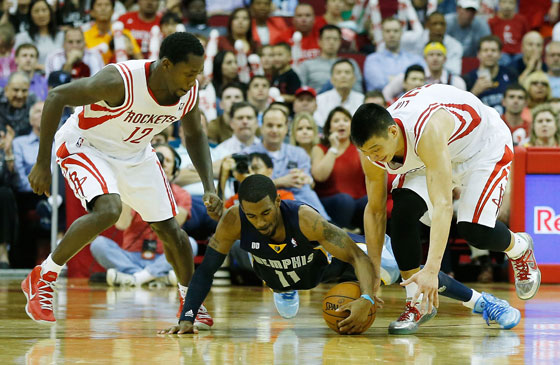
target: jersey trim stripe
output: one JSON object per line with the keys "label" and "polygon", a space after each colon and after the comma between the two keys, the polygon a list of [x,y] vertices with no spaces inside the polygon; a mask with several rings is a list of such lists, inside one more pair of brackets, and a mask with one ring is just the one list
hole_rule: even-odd
{"label": "jersey trim stripe", "polygon": [[[434,103],[429,106],[422,114],[418,119],[414,129],[415,138],[414,145],[414,150],[417,155],[418,153],[417,151],[419,142],[427,121],[435,111],[439,110],[443,105],[438,103]],[[426,116],[424,114],[427,112]],[[423,119],[420,121],[421,117]]]}
{"label": "jersey trim stripe", "polygon": [[99,171],[93,162],[83,153],[77,153],[77,155],[84,159],[95,171],[97,175],[95,176],[99,177],[102,182],[103,189],[104,193],[108,193],[107,184],[103,176]]}
{"label": "jersey trim stripe", "polygon": [[183,113],[182,112],[181,118],[182,118],[189,112],[193,109],[197,99],[198,93],[198,80],[195,80],[195,85],[191,88],[190,93],[189,100],[187,103]]}
{"label": "jersey trim stripe", "polygon": [[[66,164],[67,165],[75,165],[80,166],[89,172],[99,183],[101,187],[104,194],[108,194],[108,189],[106,184],[103,178],[99,176],[92,170],[91,166],[87,166],[84,162],[71,157],[67,157],[60,163],[61,167],[67,170]],[[93,164],[93,169],[97,170],[94,165]]]}
{"label": "jersey trim stripe", "polygon": [[177,214],[177,212],[176,203],[167,179],[160,163],[157,159],[156,162],[159,168],[164,184],[165,184],[166,190],[171,207],[174,218]]}
{"label": "jersey trim stripe", "polygon": [[154,61],[147,61],[144,66],[145,71],[146,85],[146,86],[148,93],[156,104],[160,106],[174,106],[179,104],[180,98],[177,102],[173,104],[165,105],[159,104],[148,83],[149,78],[150,74],[150,66]]}
{"label": "jersey trim stripe", "polygon": [[399,127],[403,136],[404,142],[404,148],[403,161],[402,165],[404,166],[406,162],[407,153],[408,145],[408,141],[406,132],[403,124],[401,120],[397,118],[394,119],[395,122]]}
{"label": "jersey trim stripe", "polygon": [[[103,106],[96,103],[89,104],[92,111],[97,111],[113,113],[118,113],[121,109],[126,108],[132,94],[132,90],[125,87],[125,101],[119,106],[113,107],[109,106]],[[121,68],[119,64],[113,64],[114,67],[121,70],[121,74],[123,78],[123,80],[126,84],[127,87],[129,83],[128,80],[130,69],[127,69],[129,73],[125,73],[125,71]],[[132,76],[129,77],[132,78]]]}
{"label": "jersey trim stripe", "polygon": [[86,117],[85,114],[87,107],[86,105],[78,115],[78,125],[80,129],[86,130],[95,127],[108,121],[109,120],[116,118],[123,114],[132,106],[134,102],[133,87],[133,79],[132,74],[130,70],[127,66],[118,64],[117,63],[116,67],[124,66],[124,70],[122,67],[121,69],[125,78],[129,96],[127,104],[116,114],[108,114],[98,117]]}
{"label": "jersey trim stripe", "polygon": [[[493,171],[487,181],[476,205],[472,221],[474,223],[478,223],[479,219],[482,214],[484,207],[488,201],[493,191],[502,179],[506,178],[507,179],[510,167],[508,164],[510,164],[513,158],[513,153],[510,148],[506,145],[502,159],[498,162],[497,162]],[[498,178],[496,179],[500,171],[502,171]],[[490,186],[494,180],[494,184],[490,187]]]}
{"label": "jersey trim stripe", "polygon": [[449,144],[471,133],[474,129],[480,125],[481,121],[481,116],[477,113],[475,109],[470,106],[466,104],[447,104],[446,107],[456,108],[462,110],[467,111],[470,115],[472,119],[465,131],[461,131],[467,123],[464,118],[454,111],[454,113],[461,121],[461,127],[450,137]]}

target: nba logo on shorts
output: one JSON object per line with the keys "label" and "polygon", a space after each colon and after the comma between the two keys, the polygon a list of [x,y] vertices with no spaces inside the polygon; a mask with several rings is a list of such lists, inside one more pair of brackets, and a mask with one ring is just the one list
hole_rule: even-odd
{"label": "nba logo on shorts", "polygon": [[78,139],[76,143],[76,145],[79,149],[82,146],[83,142],[84,141],[82,137],[78,138]]}

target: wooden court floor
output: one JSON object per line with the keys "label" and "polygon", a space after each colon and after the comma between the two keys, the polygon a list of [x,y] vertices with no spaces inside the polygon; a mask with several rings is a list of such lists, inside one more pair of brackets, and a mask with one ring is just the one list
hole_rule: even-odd
{"label": "wooden court floor", "polygon": [[216,321],[213,330],[195,335],[159,335],[155,332],[174,323],[177,306],[176,291],[170,288],[148,289],[112,289],[100,284],[90,285],[84,280],[76,279],[61,282],[58,293],[57,325],[51,326],[39,325],[27,318],[24,309],[25,299],[19,288],[20,279],[0,279],[0,364],[287,364],[363,364],[386,363],[409,364],[560,364],[560,286],[542,286],[537,296],[528,302],[518,301],[510,284],[475,285],[480,291],[488,291],[508,300],[522,312],[523,319],[515,329],[510,331],[501,330],[495,325],[488,327],[480,316],[474,315],[462,305],[447,299],[442,300],[438,315],[413,336],[391,336],[387,334],[387,325],[401,313],[403,291],[397,286],[383,288],[382,296],[386,303],[385,308],[378,312],[376,321],[365,334],[357,336],[340,336],[330,330],[322,320],[321,301],[329,286],[322,286],[312,291],[301,292],[300,311],[295,319],[285,321],[276,313],[270,290],[254,287],[215,287],[205,303]]}

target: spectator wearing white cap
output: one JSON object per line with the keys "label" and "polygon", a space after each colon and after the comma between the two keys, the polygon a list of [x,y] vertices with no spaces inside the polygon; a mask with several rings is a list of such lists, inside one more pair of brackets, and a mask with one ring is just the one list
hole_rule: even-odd
{"label": "spectator wearing white cap", "polygon": [[447,25],[447,29],[446,34],[450,35],[460,42],[463,46],[463,57],[475,57],[477,54],[478,43],[481,38],[491,33],[487,22],[482,16],[475,16],[480,7],[480,0],[458,0],[457,5],[457,12],[452,14],[447,14],[445,18]]}

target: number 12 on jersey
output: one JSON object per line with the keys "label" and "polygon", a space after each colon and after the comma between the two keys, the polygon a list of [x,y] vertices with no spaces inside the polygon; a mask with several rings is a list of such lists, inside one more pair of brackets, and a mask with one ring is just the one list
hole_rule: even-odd
{"label": "number 12 on jersey", "polygon": [[[131,132],[130,136],[125,139],[124,142],[128,142],[137,144],[140,143],[140,140],[150,134],[153,130],[153,128],[146,128],[136,127],[132,133]],[[140,129],[141,131],[137,138],[132,139],[137,133]]]}

